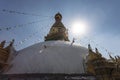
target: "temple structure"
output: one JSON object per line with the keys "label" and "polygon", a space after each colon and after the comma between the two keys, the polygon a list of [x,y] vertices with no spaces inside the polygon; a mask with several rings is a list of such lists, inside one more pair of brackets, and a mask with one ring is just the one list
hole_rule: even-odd
{"label": "temple structure", "polygon": [[86,72],[89,74],[94,74],[96,76],[97,80],[120,80],[120,57],[119,56],[115,56],[115,58],[113,57],[109,54],[110,58],[109,60],[103,57],[102,56],[101,52],[100,54],[97,48],[95,48],[95,52],[93,51],[90,45],[91,44],[88,45],[89,55],[88,53],[87,57],[86,61],[87,59],[86,64]]}
{"label": "temple structure", "polygon": [[51,28],[49,32],[45,37],[45,41],[30,46],[21,50],[17,51],[15,50],[13,45],[14,41],[13,39],[7,47],[4,47],[5,43],[5,41],[2,41],[0,44],[0,80],[120,80],[120,58],[119,56],[115,56],[115,58],[110,55],[110,59],[109,60],[103,57],[101,53],[99,52],[97,48],[95,48],[95,51],[93,51],[90,45],[91,44],[88,44],[88,48],[86,48],[73,42],[69,41],[68,35],[68,31],[61,21],[62,19],[62,15],[59,13],[57,13],[54,18],[55,18],[55,22]]}
{"label": "temple structure", "polygon": [[5,40],[1,42],[0,45],[0,72],[2,73],[6,68],[9,64],[8,62],[10,59],[10,57],[12,57],[10,53],[11,53],[11,50],[13,46],[14,41],[13,39],[7,47],[4,47],[6,41]]}

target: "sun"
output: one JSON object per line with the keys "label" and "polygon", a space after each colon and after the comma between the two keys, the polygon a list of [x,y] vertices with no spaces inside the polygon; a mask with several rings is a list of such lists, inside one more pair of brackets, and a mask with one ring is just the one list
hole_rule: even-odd
{"label": "sun", "polygon": [[72,27],[71,30],[74,36],[75,35],[83,35],[87,33],[87,24],[85,22],[79,21],[75,21],[77,22],[72,23]]}

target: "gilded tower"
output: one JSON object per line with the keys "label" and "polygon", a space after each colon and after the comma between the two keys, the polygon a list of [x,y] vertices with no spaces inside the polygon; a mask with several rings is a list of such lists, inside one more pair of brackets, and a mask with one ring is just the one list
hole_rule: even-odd
{"label": "gilded tower", "polygon": [[49,32],[49,35],[48,33],[46,37],[45,35],[45,41],[56,40],[60,40],[69,41],[68,36],[68,31],[65,27],[61,21],[62,19],[62,15],[59,13],[57,13],[54,18],[55,18],[55,22],[51,28]]}

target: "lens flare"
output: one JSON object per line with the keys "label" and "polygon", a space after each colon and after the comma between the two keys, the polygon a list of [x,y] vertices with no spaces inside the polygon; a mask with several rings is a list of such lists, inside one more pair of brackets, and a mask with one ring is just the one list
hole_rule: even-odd
{"label": "lens flare", "polygon": [[87,26],[85,22],[81,22],[77,21],[79,22],[75,22],[72,24],[72,28],[71,28],[73,35],[81,35],[86,34],[87,30],[86,26],[87,28]]}

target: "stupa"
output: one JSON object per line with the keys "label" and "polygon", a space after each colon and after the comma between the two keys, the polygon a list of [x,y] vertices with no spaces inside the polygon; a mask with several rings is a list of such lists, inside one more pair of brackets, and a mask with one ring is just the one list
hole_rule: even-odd
{"label": "stupa", "polygon": [[[4,65],[5,64],[8,66],[3,66],[3,64],[0,65],[4,67],[1,68],[1,72],[2,74],[1,79],[20,80],[36,80],[49,79],[53,80],[60,79],[58,80],[72,78],[76,78],[76,76],[79,76],[79,78],[82,78],[82,76],[86,76],[85,73],[85,57],[88,53],[88,49],[84,47],[74,43],[73,45],[72,41],[71,43],[68,37],[68,31],[62,22],[62,15],[59,13],[57,13],[54,18],[55,18],[55,22],[52,26],[49,32],[45,37],[45,41],[30,46],[21,50],[17,51],[15,51],[13,46],[11,45],[10,49],[8,53],[9,54],[5,61]],[[0,54],[4,54],[2,53],[0,53]],[[13,55],[11,56],[9,56],[9,55]],[[7,54],[6,52],[5,54]]]}

